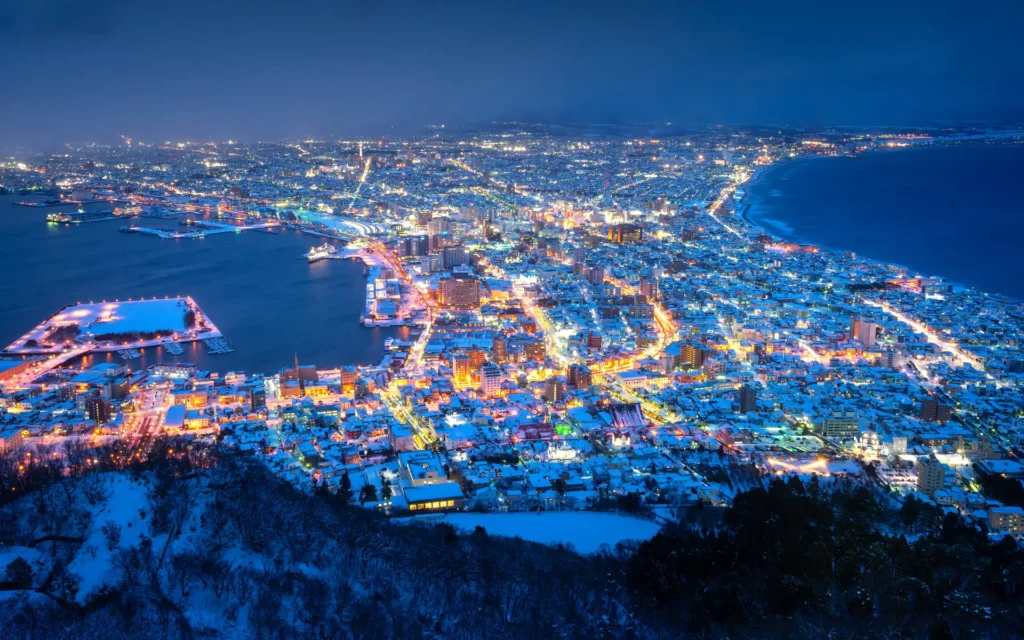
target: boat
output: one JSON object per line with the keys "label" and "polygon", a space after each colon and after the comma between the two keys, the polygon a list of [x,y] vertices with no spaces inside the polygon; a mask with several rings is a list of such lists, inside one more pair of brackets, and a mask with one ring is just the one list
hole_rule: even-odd
{"label": "boat", "polygon": [[318,261],[336,256],[338,253],[337,249],[332,245],[328,243],[325,243],[317,247],[311,248],[306,257],[309,263],[313,263]]}
{"label": "boat", "polygon": [[385,351],[386,350],[390,350],[394,347],[394,343],[395,341],[393,337],[388,337],[384,342]]}
{"label": "boat", "polygon": [[120,227],[119,231],[125,233],[134,233],[138,230],[134,227],[129,225],[125,225]]}

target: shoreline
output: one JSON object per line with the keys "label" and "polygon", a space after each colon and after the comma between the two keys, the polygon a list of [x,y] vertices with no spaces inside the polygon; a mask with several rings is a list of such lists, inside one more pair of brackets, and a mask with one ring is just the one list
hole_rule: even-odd
{"label": "shoreline", "polygon": [[[737,205],[737,216],[752,229],[782,242],[813,246],[822,251],[835,254],[853,254],[856,259],[887,267],[895,267],[920,277],[937,277],[957,291],[970,290],[1012,304],[1024,304],[1024,298],[988,290],[952,279],[940,273],[926,276],[924,271],[906,263],[889,260],[849,248],[839,247],[814,240],[798,233],[783,219],[776,222],[791,230],[787,232],[765,221],[770,219],[751,214],[755,205],[765,202],[765,197],[755,198],[750,190],[746,189],[743,197]],[[798,158],[786,159],[766,167],[759,167],[749,179],[741,184],[752,187],[766,176],[785,167],[791,167],[806,162],[830,159],[859,159],[861,155],[915,151],[925,151],[954,148],[959,145],[942,144],[948,142],[960,143],[964,140],[938,140],[901,148],[872,149],[853,156],[824,155],[806,156]],[[1008,142],[1001,139],[980,138],[970,140],[971,146],[992,142],[1001,147],[1022,146],[1020,142]]]}

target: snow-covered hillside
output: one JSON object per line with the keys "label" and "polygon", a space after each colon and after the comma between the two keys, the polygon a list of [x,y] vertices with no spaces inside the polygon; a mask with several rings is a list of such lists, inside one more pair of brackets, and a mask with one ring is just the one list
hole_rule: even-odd
{"label": "snow-covered hillside", "polygon": [[[214,451],[167,458],[140,469],[61,478],[0,507],[0,629],[52,638],[189,637],[265,638],[282,637],[545,637],[563,628],[585,629],[591,638],[626,623],[623,594],[604,593],[607,578],[601,563],[566,550],[474,531],[469,522],[398,525],[363,509],[342,506],[328,498],[302,494],[257,464],[233,454]],[[595,521],[577,526],[605,526]]]}

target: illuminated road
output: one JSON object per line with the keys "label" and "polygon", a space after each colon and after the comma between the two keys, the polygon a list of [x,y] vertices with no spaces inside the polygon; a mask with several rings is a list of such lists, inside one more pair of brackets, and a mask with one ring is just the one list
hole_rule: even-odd
{"label": "illuminated road", "polygon": [[984,373],[985,369],[983,362],[976,356],[961,348],[955,341],[944,339],[936,332],[932,330],[923,323],[907,315],[887,302],[864,299],[864,303],[874,307],[879,308],[909,327],[917,333],[924,335],[927,341],[952,354],[958,363],[967,364]]}
{"label": "illuminated road", "polygon": [[351,212],[354,208],[354,205],[359,196],[362,186],[366,181],[370,171],[371,159],[368,155],[366,159],[363,171],[360,178],[347,210]]}
{"label": "illuminated road", "polygon": [[57,367],[75,358],[85,355],[94,349],[91,345],[80,345],[51,357],[38,362],[25,371],[12,378],[4,384],[4,388],[9,390],[22,389],[28,386],[37,379]]}

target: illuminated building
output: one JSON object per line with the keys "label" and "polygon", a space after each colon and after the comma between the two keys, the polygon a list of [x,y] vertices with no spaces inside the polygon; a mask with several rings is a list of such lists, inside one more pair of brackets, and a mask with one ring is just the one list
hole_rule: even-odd
{"label": "illuminated building", "polygon": [[592,374],[589,368],[585,365],[576,363],[578,364],[571,364],[568,368],[568,385],[574,388],[589,388],[593,383]]}
{"label": "illuminated building", "polygon": [[450,269],[455,266],[463,265],[468,263],[468,255],[465,249],[462,245],[452,245],[454,246],[445,247],[442,252],[444,269]]}
{"label": "illuminated building", "polygon": [[355,392],[355,388],[358,380],[358,374],[357,369],[353,366],[346,366],[341,368],[340,374],[341,392],[344,394],[351,394]]}
{"label": "illuminated building", "polygon": [[465,384],[469,382],[470,378],[470,358],[468,354],[464,353],[458,353],[453,356],[453,371],[456,384]]}
{"label": "illuminated building", "polygon": [[526,342],[523,346],[524,354],[527,359],[542,362],[546,356],[544,342],[537,340]]}
{"label": "illuminated building", "polygon": [[491,352],[492,357],[495,362],[502,365],[508,361],[507,346],[507,340],[497,336],[493,338]]}
{"label": "illuminated building", "polygon": [[606,275],[605,269],[601,267],[591,267],[587,272],[587,278],[591,285],[598,286],[604,283]]}
{"label": "illuminated building", "polygon": [[497,366],[492,364],[482,366],[480,374],[481,382],[481,390],[484,395],[489,396],[498,395],[500,392],[502,377],[501,369]]}
{"label": "illuminated building", "polygon": [[470,373],[474,373],[478,372],[486,360],[486,352],[481,349],[470,349],[465,352],[469,358],[469,367]]}
{"label": "illuminated building", "polygon": [[989,509],[989,527],[992,531],[1005,532],[1015,535],[1024,534],[1024,509],[1017,506],[1000,506]]}
{"label": "illuminated building", "polygon": [[100,397],[98,393],[94,393],[86,401],[85,405],[87,414],[90,419],[101,425],[109,422],[112,416],[111,405],[106,399]]}
{"label": "illuminated building", "polygon": [[929,456],[919,459],[917,463],[917,488],[920,492],[930,496],[937,490],[944,488],[945,484],[945,471],[946,467],[936,459],[934,455]]}
{"label": "illuminated building", "polygon": [[856,437],[859,433],[859,425],[860,421],[857,412],[849,410],[833,411],[822,419],[818,425],[818,429],[822,436],[832,439],[843,439]]}
{"label": "illuminated building", "polygon": [[657,300],[659,297],[659,281],[655,278],[645,278],[641,281],[640,288],[640,292],[650,300]]}
{"label": "illuminated building", "polygon": [[543,398],[547,401],[552,403],[561,401],[563,399],[565,392],[565,386],[561,377],[559,376],[553,376],[545,381],[545,389],[543,393]]}
{"label": "illuminated building", "polygon": [[643,239],[643,227],[633,224],[617,224],[609,228],[608,239],[613,242],[618,244],[627,243],[641,243]]}
{"label": "illuminated building", "polygon": [[400,238],[399,247],[399,257],[424,256],[428,254],[430,249],[428,236],[424,235],[416,235],[414,236],[404,236]]}
{"label": "illuminated building", "polygon": [[468,309],[480,307],[480,282],[475,278],[463,275],[456,275],[450,278],[445,278],[440,281],[438,291],[438,301],[444,307]]}
{"label": "illuminated building", "polygon": [[851,325],[850,334],[851,338],[860,341],[866,347],[870,347],[874,346],[876,340],[878,325],[874,323],[865,321],[861,318],[851,318]]}

